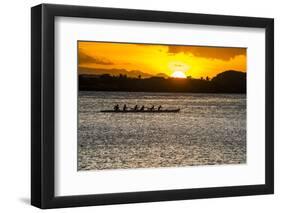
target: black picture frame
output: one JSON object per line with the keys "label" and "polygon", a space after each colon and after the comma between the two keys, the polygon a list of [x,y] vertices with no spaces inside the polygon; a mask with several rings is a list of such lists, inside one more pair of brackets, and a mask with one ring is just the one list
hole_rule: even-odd
{"label": "black picture frame", "polygon": [[[31,204],[42,209],[51,208],[69,207],[112,204],[132,203],[162,201],[190,199],[207,198],[269,194],[274,193],[274,20],[270,18],[263,18],[217,15],[141,10],[119,9],[96,7],[74,6],[46,4],[42,4],[31,8],[31,113]],[[257,28],[264,28],[266,33],[265,64],[266,105],[265,132],[265,184],[259,185],[231,186],[208,188],[186,189],[121,193],[65,196],[56,197],[54,194],[55,184],[54,156],[55,146],[54,147],[55,139],[54,135],[55,131],[55,110],[54,59],[54,27],[55,17],[57,16],[125,20],[155,22],[209,25],[246,27]]]}

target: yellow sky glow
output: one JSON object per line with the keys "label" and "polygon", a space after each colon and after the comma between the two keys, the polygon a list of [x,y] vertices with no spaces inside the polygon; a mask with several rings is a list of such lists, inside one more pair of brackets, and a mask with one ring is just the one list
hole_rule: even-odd
{"label": "yellow sky glow", "polygon": [[183,72],[186,76],[190,76],[194,78],[209,77],[213,77],[222,72],[228,70],[234,70],[246,72],[246,48],[206,47],[208,46],[189,46],[171,45],[137,44],[120,43],[100,42],[88,42],[78,41],[78,68],[79,74],[91,74],[93,71],[102,73],[103,72],[111,73],[111,70],[118,69],[131,72],[135,70],[152,75],[156,75],[160,73],[170,76],[175,72]]}

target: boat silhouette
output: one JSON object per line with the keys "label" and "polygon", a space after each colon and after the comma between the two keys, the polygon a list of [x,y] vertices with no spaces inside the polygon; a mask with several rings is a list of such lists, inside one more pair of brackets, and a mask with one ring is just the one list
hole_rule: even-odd
{"label": "boat silhouette", "polygon": [[151,109],[143,110],[102,110],[99,112],[108,113],[176,113],[180,111],[180,110],[178,107],[177,109],[173,109],[157,110],[149,110]]}

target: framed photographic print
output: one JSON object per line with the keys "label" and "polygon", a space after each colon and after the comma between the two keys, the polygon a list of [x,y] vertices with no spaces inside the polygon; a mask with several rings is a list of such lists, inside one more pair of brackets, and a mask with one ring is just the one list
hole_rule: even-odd
{"label": "framed photographic print", "polygon": [[43,4],[31,8],[32,67],[32,111],[31,204],[41,208],[51,208],[160,201],[266,194],[272,194],[274,190],[274,154],[273,150],[274,130],[274,20],[269,18],[261,18],[137,10]]}

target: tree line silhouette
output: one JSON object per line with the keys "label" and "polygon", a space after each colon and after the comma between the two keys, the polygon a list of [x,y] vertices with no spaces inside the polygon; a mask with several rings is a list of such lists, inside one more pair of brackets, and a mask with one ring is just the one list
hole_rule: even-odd
{"label": "tree line silhouette", "polygon": [[206,93],[246,93],[246,73],[238,71],[230,70],[221,73],[211,79],[209,77],[197,79],[190,77],[184,79],[176,78],[166,78],[157,76],[148,78],[142,78],[140,75],[136,78],[131,78],[121,74],[118,76],[112,76],[108,74],[98,75],[79,75],[79,91],[120,91],[143,92],[183,92]]}

